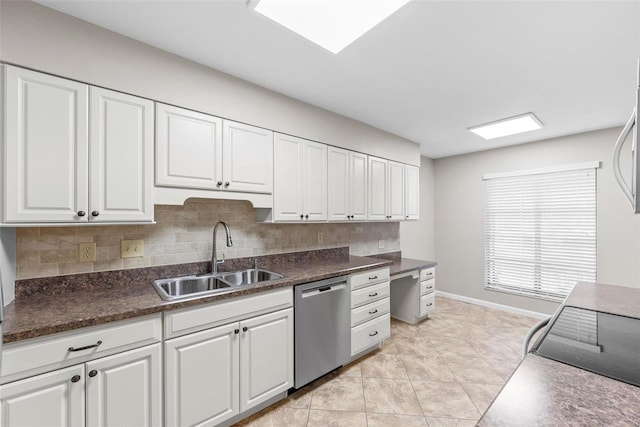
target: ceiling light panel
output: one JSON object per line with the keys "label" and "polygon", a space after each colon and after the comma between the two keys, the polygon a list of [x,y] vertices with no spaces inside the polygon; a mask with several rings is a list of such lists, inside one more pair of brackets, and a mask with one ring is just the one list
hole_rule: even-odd
{"label": "ceiling light panel", "polygon": [[256,4],[253,0],[248,3],[253,6],[255,11],[263,15],[318,45],[336,54],[410,1],[411,0],[261,0]]}
{"label": "ceiling light panel", "polygon": [[542,122],[532,113],[527,113],[522,115],[512,117],[468,128],[468,130],[478,135],[487,140],[507,136],[540,129],[543,127]]}

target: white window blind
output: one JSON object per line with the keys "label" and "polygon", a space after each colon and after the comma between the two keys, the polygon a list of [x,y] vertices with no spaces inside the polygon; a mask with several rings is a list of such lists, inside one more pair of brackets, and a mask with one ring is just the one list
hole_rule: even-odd
{"label": "white window blind", "polygon": [[561,301],[573,288],[578,281],[596,282],[596,162],[585,165],[575,165],[566,170],[537,171],[532,173],[523,172],[485,176],[485,288],[557,301]]}

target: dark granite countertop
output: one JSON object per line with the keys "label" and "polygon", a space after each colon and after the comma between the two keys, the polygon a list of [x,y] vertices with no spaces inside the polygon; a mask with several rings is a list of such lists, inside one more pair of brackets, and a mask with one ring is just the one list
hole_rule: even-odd
{"label": "dark granite countertop", "polygon": [[[604,426],[640,426],[640,387],[635,386],[553,360],[529,353],[524,359],[479,422],[479,426],[506,426],[521,425],[532,426],[585,425]],[[563,306],[572,306],[626,316],[640,318],[640,289],[609,285],[589,283],[578,283],[563,303]]]}
{"label": "dark granite countertop", "polygon": [[438,264],[435,261],[421,260],[402,257],[400,252],[393,252],[389,253],[374,255],[369,255],[372,257],[389,260],[394,263],[390,267],[390,275],[392,276],[409,272],[415,270],[434,267]]}
{"label": "dark granite countertop", "polygon": [[522,362],[479,422],[478,426],[567,426],[640,426],[640,388],[536,355],[530,353]]}
{"label": "dark granite countertop", "polygon": [[[326,250],[274,255],[259,257],[259,266],[283,274],[285,279],[253,285],[249,285],[205,297],[187,300],[171,301],[162,300],[152,286],[151,282],[156,279],[206,272],[210,264],[206,262],[179,265],[83,274],[16,281],[16,299],[5,308],[5,316],[3,342],[8,343],[17,341],[159,312],[202,304],[323,279],[390,265],[390,261],[376,258],[353,256],[349,255],[348,248]],[[229,271],[250,267],[253,258],[226,261],[224,270]]]}

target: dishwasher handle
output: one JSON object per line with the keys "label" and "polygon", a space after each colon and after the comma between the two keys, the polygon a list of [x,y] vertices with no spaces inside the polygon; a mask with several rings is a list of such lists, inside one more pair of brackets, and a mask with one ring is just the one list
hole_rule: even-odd
{"label": "dishwasher handle", "polygon": [[340,282],[333,284],[320,286],[309,289],[303,290],[301,294],[301,298],[307,298],[330,293],[346,289],[347,286],[345,282]]}

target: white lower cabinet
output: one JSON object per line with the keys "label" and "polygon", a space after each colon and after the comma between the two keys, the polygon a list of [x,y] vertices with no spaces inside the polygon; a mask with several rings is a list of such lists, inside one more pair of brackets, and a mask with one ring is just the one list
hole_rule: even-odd
{"label": "white lower cabinet", "polygon": [[4,385],[0,387],[0,423],[3,427],[34,426],[53,426],[80,427],[85,425],[85,389],[84,365],[75,366],[32,377]]}
{"label": "white lower cabinet", "polygon": [[397,319],[411,324],[415,324],[424,319],[435,311],[435,267],[430,267],[414,272],[410,275],[404,275],[398,278],[392,278],[391,285],[391,316]]}
{"label": "white lower cabinet", "polygon": [[352,274],[349,279],[351,290],[351,357],[355,358],[374,348],[390,336],[390,296],[389,267],[360,273]]}
{"label": "white lower cabinet", "polygon": [[0,425],[7,427],[30,426],[92,426],[162,426],[161,373],[161,348],[159,343],[138,349],[132,350],[82,364],[27,378],[0,386]]}
{"label": "white lower cabinet", "polygon": [[166,421],[168,426],[212,426],[217,425],[286,391],[293,386],[293,308],[282,310],[250,318],[165,341],[166,368],[165,373],[166,397]]}

